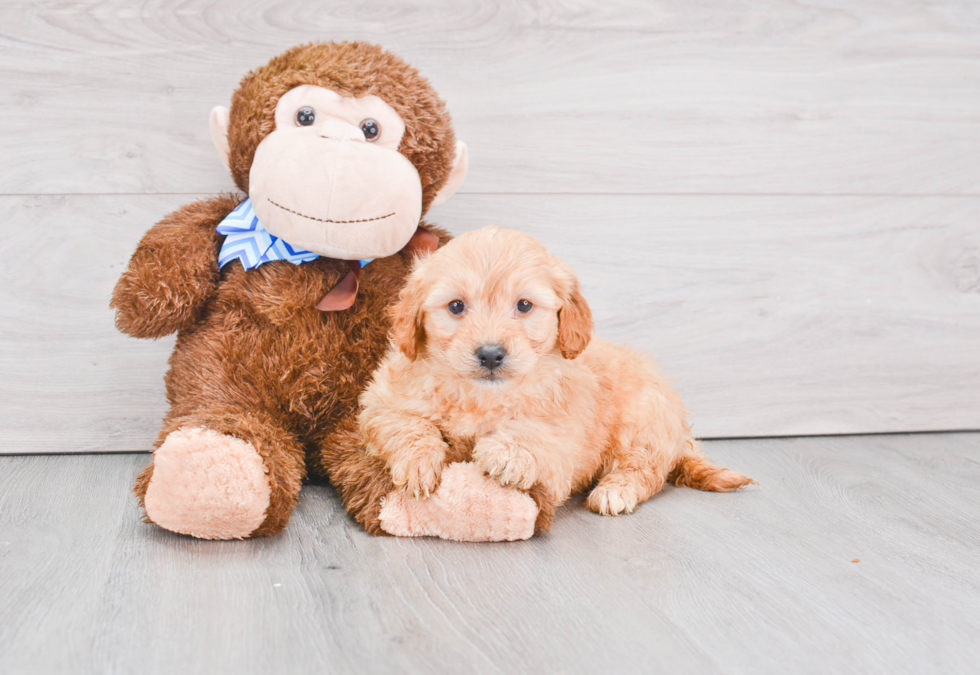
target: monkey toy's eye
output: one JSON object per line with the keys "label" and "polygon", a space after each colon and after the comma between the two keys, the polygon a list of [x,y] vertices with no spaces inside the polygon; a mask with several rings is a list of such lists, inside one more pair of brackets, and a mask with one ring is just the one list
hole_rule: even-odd
{"label": "monkey toy's eye", "polygon": [[361,122],[360,127],[367,141],[375,141],[379,136],[381,131],[380,127],[376,121],[372,119],[367,119]]}
{"label": "monkey toy's eye", "polygon": [[520,299],[517,304],[517,309],[518,313],[522,314],[526,314],[530,312],[533,307],[533,305],[530,301],[525,299]]}
{"label": "monkey toy's eye", "polygon": [[303,107],[298,110],[296,114],[296,123],[300,126],[310,126],[316,121],[316,113],[314,109],[310,107]]}
{"label": "monkey toy's eye", "polygon": [[465,309],[465,305],[463,301],[457,299],[450,302],[447,306],[449,312],[454,315],[459,315],[463,313]]}

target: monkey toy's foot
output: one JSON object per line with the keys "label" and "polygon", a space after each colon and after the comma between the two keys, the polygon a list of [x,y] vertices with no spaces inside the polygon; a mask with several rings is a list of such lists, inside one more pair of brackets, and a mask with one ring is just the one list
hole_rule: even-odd
{"label": "monkey toy's foot", "polygon": [[379,516],[382,530],[395,536],[432,536],[459,541],[510,541],[528,539],[534,534],[538,508],[532,496],[515,489],[506,488],[487,476],[474,463],[453,463],[443,469],[439,488],[428,499],[418,500],[400,490],[395,490],[387,496]]}
{"label": "monkey toy's foot", "polygon": [[264,522],[270,502],[270,485],[263,459],[252,445],[242,440],[204,428],[180,428],[167,436],[164,442],[154,453],[153,472],[143,501],[148,519],[167,530],[204,539],[241,539],[249,536]]}

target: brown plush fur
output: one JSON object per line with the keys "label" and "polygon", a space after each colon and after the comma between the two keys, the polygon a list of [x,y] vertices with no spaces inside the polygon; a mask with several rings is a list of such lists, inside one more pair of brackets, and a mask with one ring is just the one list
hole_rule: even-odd
{"label": "brown plush fur", "polygon": [[[409,274],[411,261],[401,254],[375,260],[363,269],[357,298],[350,310],[323,313],[314,306],[349,271],[345,262],[322,257],[299,266],[280,260],[246,271],[236,260],[219,272],[216,255],[223,240],[214,227],[245,198],[240,195],[224,195],[186,205],[147,231],[115,289],[112,300],[118,329],[136,337],[153,338],[179,332],[166,380],[169,410],[155,447],[179,427],[203,427],[250,442],[266,462],[272,495],[265,521],[251,536],[273,535],[287,525],[307,469],[328,476],[339,491],[347,509],[370,533],[381,533],[378,518],[382,497],[393,488],[382,461],[361,452],[354,418],[359,392],[387,348],[388,309]],[[361,43],[303,45],[291,50],[246,76],[233,96],[229,132],[231,173],[240,189],[246,190],[251,161],[258,143],[274,128],[273,115],[278,97],[298,84],[315,84],[351,95],[378,94],[403,117],[407,128],[399,151],[414,163],[423,181],[423,213],[451,171],[455,140],[444,104],[416,70],[378,47]],[[154,469],[152,463],[137,479],[135,491],[142,503]],[[449,236],[434,229],[444,244]]]}
{"label": "brown plush fur", "polygon": [[[750,484],[752,479],[714,465],[703,456],[691,432],[681,399],[648,358],[626,347],[591,338],[593,319],[573,271],[530,236],[490,226],[457,238],[417,266],[394,307],[393,345],[362,397],[361,430],[369,453],[387,461],[395,486],[422,500],[437,489],[446,463],[471,460],[503,485],[532,491],[546,520],[556,505],[597,482],[588,499],[587,507],[606,516],[628,513],[662,489],[666,481],[703,490],[728,491]],[[481,365],[477,350],[490,344],[506,349],[500,368],[492,372]],[[465,309],[453,315],[448,308],[459,302]],[[531,301],[530,311],[520,312],[521,301]]]}
{"label": "brown plush fur", "polygon": [[231,174],[240,190],[247,191],[252,160],[257,146],[274,128],[274,112],[279,98],[289,90],[304,84],[323,86],[343,95],[355,97],[375,95],[385,100],[401,117],[406,127],[399,151],[414,164],[419,173],[423,190],[423,214],[447,178],[455,156],[455,138],[445,105],[425,78],[404,61],[374,45],[360,42],[314,43],[296,47],[274,58],[265,66],[245,75],[232,99],[229,133]]}

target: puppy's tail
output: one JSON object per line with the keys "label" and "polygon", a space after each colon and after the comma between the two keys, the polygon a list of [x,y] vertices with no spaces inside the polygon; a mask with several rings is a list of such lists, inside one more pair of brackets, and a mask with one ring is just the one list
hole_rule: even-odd
{"label": "puppy's tail", "polygon": [[668,477],[668,481],[679,487],[688,487],[708,491],[727,492],[732,491],[750,484],[758,484],[756,481],[726,468],[716,466],[706,457],[702,454],[698,443],[692,441],[689,452],[681,457]]}

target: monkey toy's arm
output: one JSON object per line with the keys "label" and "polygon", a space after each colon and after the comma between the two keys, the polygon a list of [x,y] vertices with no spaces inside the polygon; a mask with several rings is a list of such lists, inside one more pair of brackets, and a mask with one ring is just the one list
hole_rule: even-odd
{"label": "monkey toy's arm", "polygon": [[116,325],[123,333],[142,338],[159,338],[189,326],[196,320],[203,305],[214,294],[219,274],[217,256],[222,237],[214,229],[242,200],[228,194],[189,204],[165,217],[144,235],[130,261],[127,269],[116,284],[110,306],[116,310]]}

